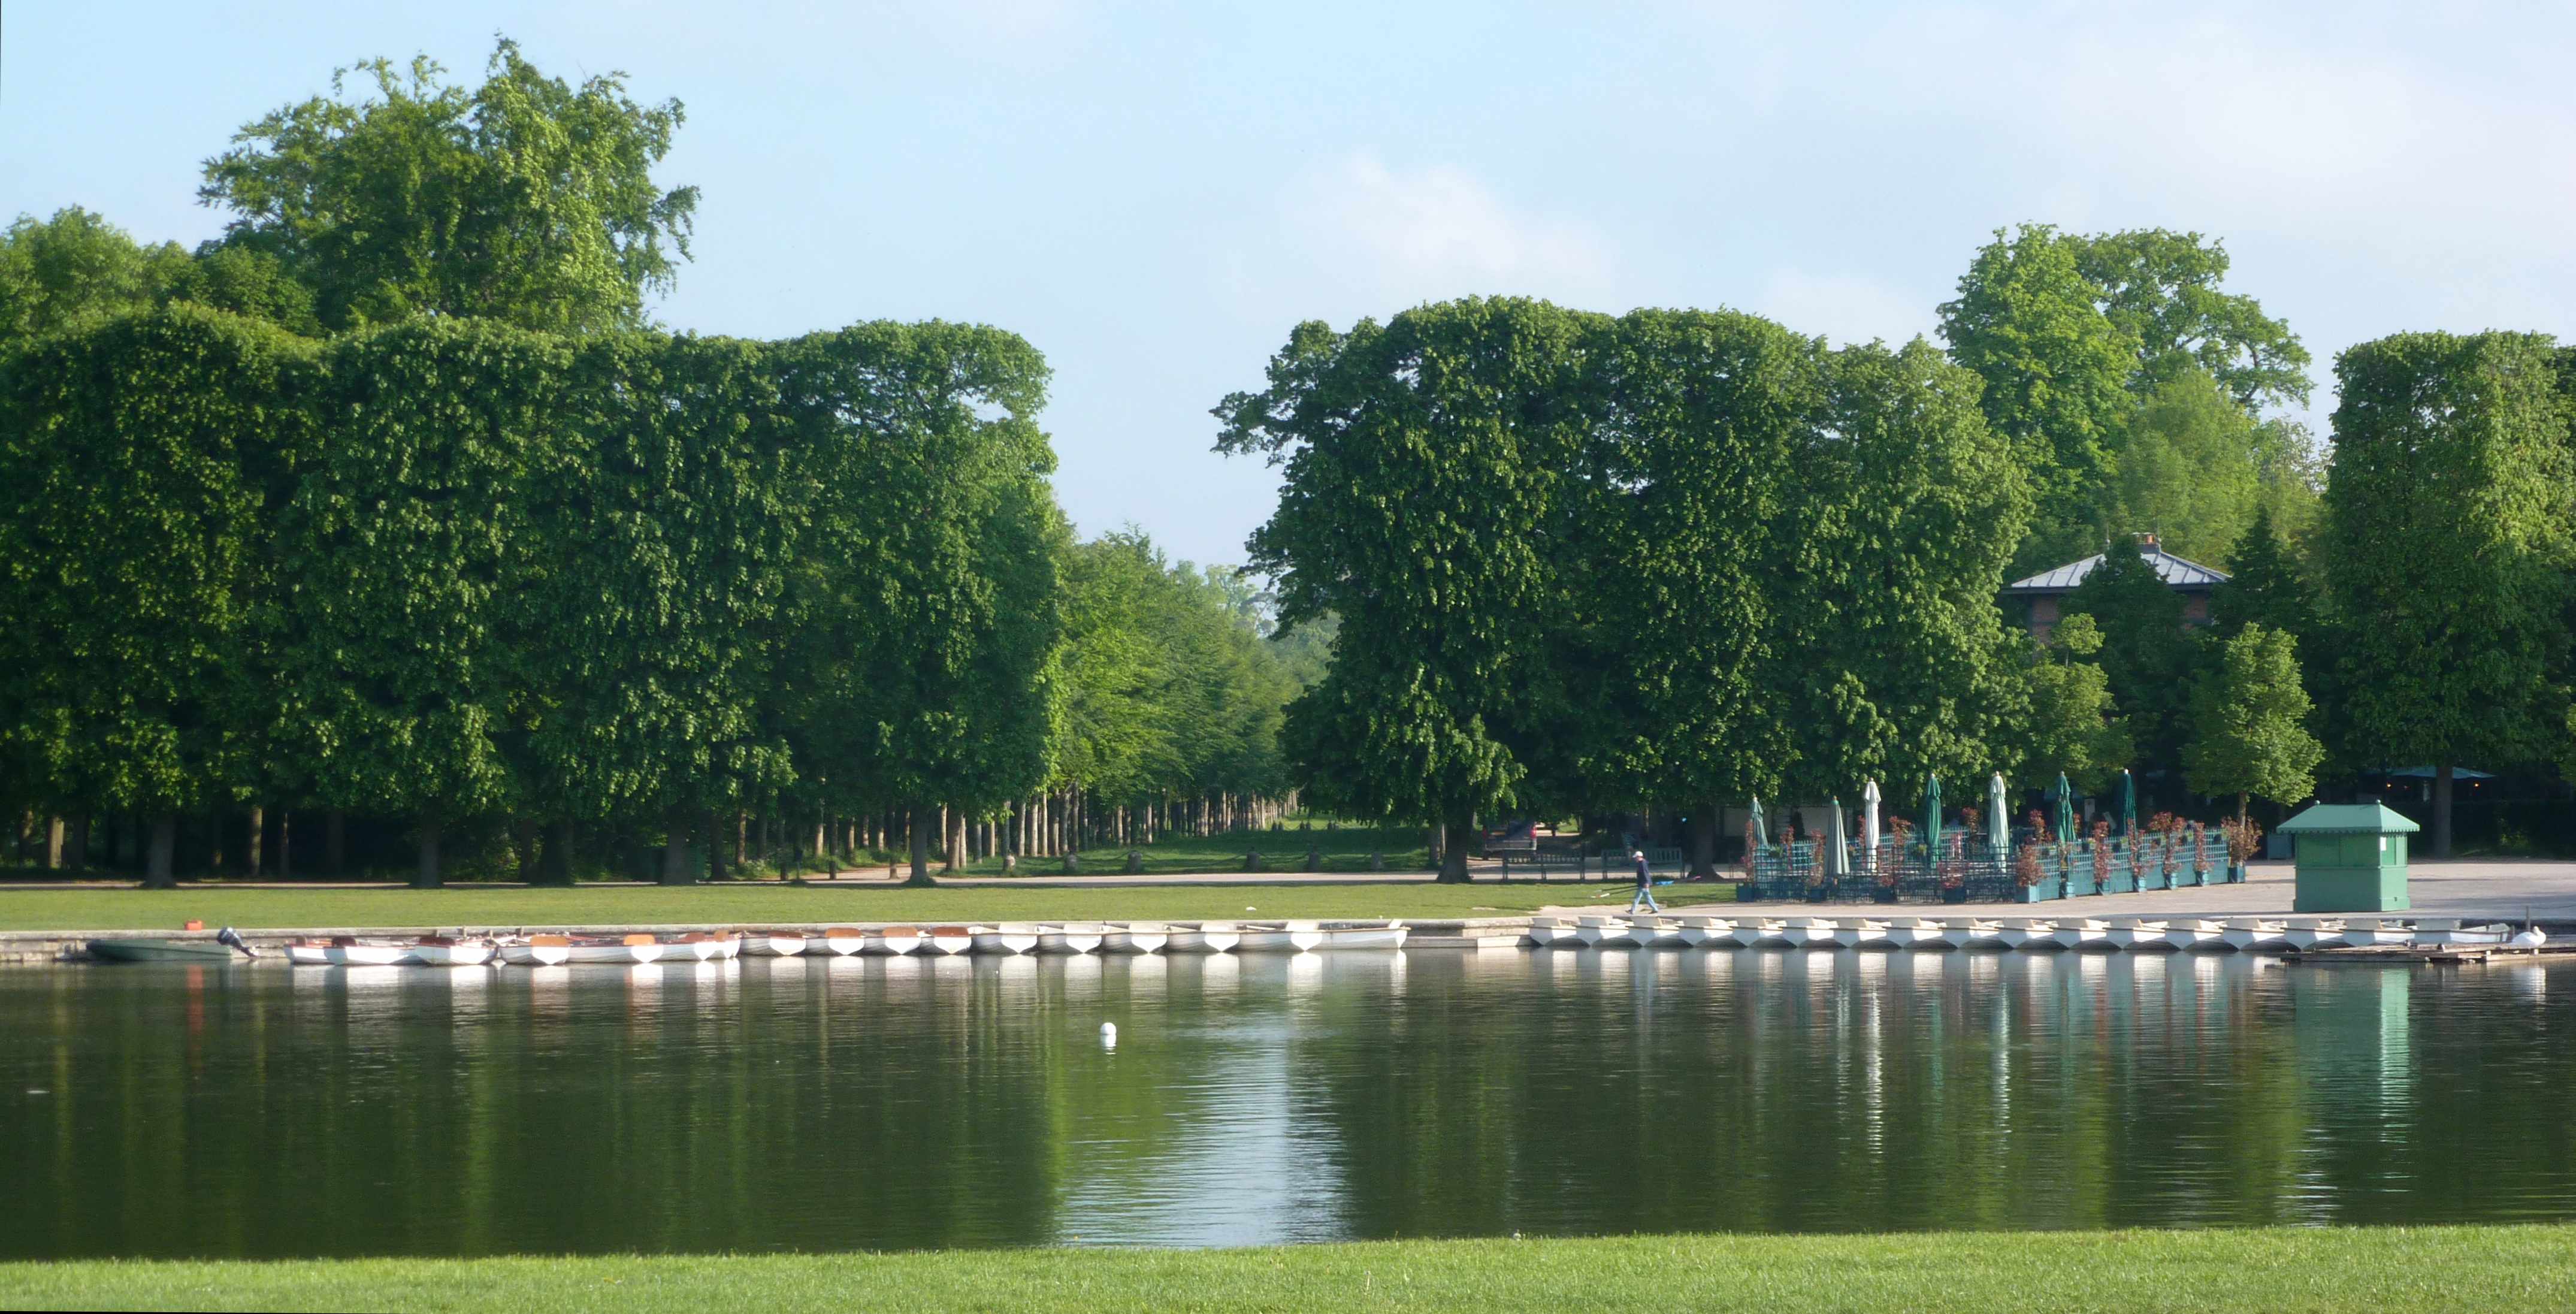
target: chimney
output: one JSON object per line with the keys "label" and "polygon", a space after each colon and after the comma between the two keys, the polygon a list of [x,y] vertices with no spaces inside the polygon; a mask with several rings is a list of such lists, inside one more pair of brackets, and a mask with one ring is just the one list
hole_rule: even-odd
{"label": "chimney", "polygon": [[2158,547],[2158,538],[2155,532],[2149,531],[2138,535],[2141,546],[2152,549]]}

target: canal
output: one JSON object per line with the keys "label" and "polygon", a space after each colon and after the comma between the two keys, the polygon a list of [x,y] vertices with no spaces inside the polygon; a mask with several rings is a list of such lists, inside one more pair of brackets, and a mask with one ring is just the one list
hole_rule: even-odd
{"label": "canal", "polygon": [[2531,966],[2442,971],[2288,967],[2235,956],[1679,951],[1411,952],[1248,957],[754,960],[722,965],[481,970],[76,965],[0,972],[0,1257],[242,1257],[812,1250],[1061,1244],[1223,1245],[1415,1236],[2503,1221],[2576,1218],[2576,969]]}

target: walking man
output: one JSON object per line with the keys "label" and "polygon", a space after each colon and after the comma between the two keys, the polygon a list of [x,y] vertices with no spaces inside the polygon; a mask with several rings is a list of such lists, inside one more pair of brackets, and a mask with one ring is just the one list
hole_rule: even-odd
{"label": "walking man", "polygon": [[1631,904],[1627,911],[1631,914],[1638,912],[1641,904],[1647,912],[1661,913],[1651,893],[1651,879],[1648,861],[1641,848],[1632,848],[1630,855],[1635,870],[1635,889]]}

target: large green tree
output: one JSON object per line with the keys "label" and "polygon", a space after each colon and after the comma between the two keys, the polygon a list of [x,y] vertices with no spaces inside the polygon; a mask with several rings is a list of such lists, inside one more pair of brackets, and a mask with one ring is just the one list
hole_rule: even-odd
{"label": "large green tree", "polygon": [[2284,322],[2266,315],[2254,297],[2221,289],[2232,262],[2222,243],[2196,234],[2152,229],[2060,237],[2074,249],[2078,271],[2098,290],[2098,302],[2109,321],[2137,345],[2138,357],[2130,387],[2143,398],[2176,379],[2195,372],[2209,374],[2249,416],[2267,404],[2305,404],[2310,394],[2309,353]]}
{"label": "large green tree", "polygon": [[301,463],[315,452],[304,402],[314,369],[308,344],[263,325],[192,306],[100,319],[0,354],[0,608],[0,728],[22,773],[50,801],[141,815],[151,824],[146,877],[157,885],[171,881],[176,816],[234,801],[270,769],[267,710],[281,635],[274,619],[282,594],[272,523]]}
{"label": "large green tree", "polygon": [[2186,600],[2164,583],[2131,535],[2114,537],[2096,564],[2062,604],[2065,613],[2089,615],[2099,625],[2103,640],[2099,660],[2115,703],[2128,718],[2140,766],[2170,770],[2180,765],[2180,751],[2189,727],[2188,700],[2198,669],[2198,645],[2184,623]]}
{"label": "large green tree", "polygon": [[1330,674],[1291,707],[1285,736],[1322,802],[1440,825],[1446,832],[1441,879],[1465,880],[1466,835],[1476,818],[1517,800],[1529,768],[1514,742],[1561,712],[1550,620],[1563,600],[1563,559],[1577,539],[1564,475],[1586,443],[1592,416],[1587,363],[1608,321],[1525,299],[1471,299],[1416,308],[1339,334],[1321,323],[1301,324],[1271,362],[1265,389],[1229,396],[1217,408],[1221,451],[1266,453],[1286,468],[1280,504],[1250,542],[1253,567],[1279,577],[1282,624],[1340,616]]}
{"label": "large green tree", "polygon": [[2104,640],[2092,616],[2077,612],[2055,625],[2049,645],[2032,652],[2029,673],[2029,712],[2021,778],[2028,789],[2049,788],[2062,773],[2074,788],[2092,795],[2107,790],[2115,773],[2129,764],[2135,752],[2125,719],[2118,717],[2105,672],[2096,660]]}
{"label": "large green tree", "polygon": [[2193,734],[2183,753],[2188,782],[2196,792],[2211,795],[2235,794],[2239,819],[2246,815],[2248,797],[2258,795],[2283,804],[2295,803],[2314,792],[2316,770],[2326,753],[2309,726],[2314,708],[2303,684],[2293,635],[2251,623],[2221,645],[2216,660],[2193,692]]}
{"label": "large green tree", "polygon": [[[437,63],[418,57],[405,69],[382,59],[334,75],[332,94],[281,108],[239,130],[232,149],[206,162],[201,199],[231,212],[226,243],[273,257],[312,293],[322,326],[340,330],[422,314],[484,317],[539,331],[589,331],[641,325],[646,295],[666,289],[686,252],[697,189],[664,188],[651,177],[685,117],[677,100],[643,105],[628,97],[622,73],[590,77],[577,86],[541,73],[510,40],[501,40],[476,88],[446,83]],[[346,94],[351,72],[373,86],[370,98]]]}
{"label": "large green tree", "polygon": [[2450,853],[2453,767],[2471,760],[2487,766],[2545,761],[2555,750],[2568,710],[2570,570],[2576,543],[2576,455],[2570,452],[2568,401],[2557,385],[2553,343],[2538,334],[2407,333],[2357,345],[2339,356],[2334,468],[2326,499],[2326,574],[2340,615],[2339,727],[2349,761],[2389,765],[2430,762],[2436,767],[2432,852]]}
{"label": "large green tree", "polygon": [[2263,509],[2256,423],[2205,373],[2193,365],[2156,385],[2135,412],[2104,498],[2104,523],[2125,529],[2157,533],[2166,551],[2204,563],[2224,560],[2257,512]]}
{"label": "large green tree", "polygon": [[2251,623],[2291,635],[2303,642],[2311,641],[2319,632],[2318,600],[2314,586],[2300,563],[2274,529],[2269,509],[2260,508],[2226,562],[2230,578],[2213,590],[2210,606],[2212,621],[2220,637],[2230,638]]}

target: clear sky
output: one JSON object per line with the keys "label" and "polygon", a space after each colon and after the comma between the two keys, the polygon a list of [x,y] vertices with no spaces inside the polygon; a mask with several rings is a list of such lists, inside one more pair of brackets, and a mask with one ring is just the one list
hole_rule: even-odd
{"label": "clear sky", "polygon": [[1256,460],[1214,456],[1209,406],[1250,385],[1297,320],[1349,321],[1456,294],[1517,292],[1615,313],[1639,305],[1737,306],[1837,340],[1925,334],[1973,250],[1995,226],[2037,220],[2088,230],[2159,225],[2223,236],[2236,262],[2231,284],[2290,322],[2318,357],[2320,432],[2337,350],[2403,328],[2565,330],[2576,290],[2571,11],[2534,5],[2077,3],[2035,6],[1401,3],[1091,5],[1074,0],[940,0],[871,4],[269,2],[247,5],[19,0],[0,11],[0,213],[91,206],[145,239],[202,240],[221,220],[193,200],[198,167],[244,120],[324,89],[335,65],[423,52],[476,79],[498,31],[559,77],[624,69],[638,99],[681,98],[690,118],[660,176],[704,188],[692,263],[656,313],[674,329],[769,337],[886,316],[983,321],[1022,332],[1051,360],[1059,497],[1086,534],[1134,522],[1188,558],[1231,562],[1271,504],[1274,477]]}

